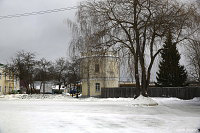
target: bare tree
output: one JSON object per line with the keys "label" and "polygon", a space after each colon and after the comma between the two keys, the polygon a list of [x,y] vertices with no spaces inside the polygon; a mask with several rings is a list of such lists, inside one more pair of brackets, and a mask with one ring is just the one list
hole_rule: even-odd
{"label": "bare tree", "polygon": [[[196,33],[191,36],[189,40],[187,40],[186,51],[186,56],[188,60],[189,64],[189,74],[193,79],[194,80],[200,83],[200,31],[199,29]],[[191,23],[195,28],[199,26],[200,22],[200,18],[198,17]],[[196,0],[196,4],[195,5],[197,9],[197,13],[198,11],[200,14],[200,1],[198,0]]]}
{"label": "bare tree", "polygon": [[13,59],[12,57],[12,62],[9,64],[7,64],[6,71],[9,72],[13,73],[16,77],[20,79],[20,86],[24,86],[26,88],[27,92],[28,93],[32,93],[32,89],[34,89],[34,84],[33,79],[34,81],[33,77],[35,66],[35,54],[30,52],[20,51],[18,52],[17,52],[15,57]]}
{"label": "bare tree", "polygon": [[190,76],[191,76],[195,79],[194,80],[199,82],[200,84],[200,42],[199,38],[195,40],[190,40],[188,45],[187,48],[187,57],[189,60],[189,68],[190,70],[189,69],[190,74],[189,72]]}
{"label": "bare tree", "polygon": [[73,59],[72,57],[72,60],[69,65],[68,72],[68,82],[69,84],[73,84],[75,87],[80,80],[80,60],[74,57]]}
{"label": "bare tree", "polygon": [[49,75],[48,77],[49,73],[49,70],[51,66],[51,62],[46,60],[47,59],[43,58],[41,60],[37,62],[37,71],[38,69],[37,73],[38,71],[37,76],[38,74],[40,81],[41,79],[41,84],[40,89],[41,89],[43,85],[43,94],[45,94],[45,87],[46,81],[50,80],[49,79]]}
{"label": "bare tree", "polygon": [[57,59],[55,63],[54,70],[54,77],[56,81],[56,84],[60,85],[59,86],[59,93],[60,91],[61,85],[64,83],[67,77],[66,76],[67,70],[68,72],[69,62],[67,60],[61,57],[62,58]]}
{"label": "bare tree", "polygon": [[[199,15],[196,11],[195,7],[186,5],[180,4],[175,1],[165,0],[162,1],[158,0],[106,0],[104,1],[90,1],[84,2],[79,6],[78,15],[78,22],[80,25],[80,31],[85,32],[85,30],[89,32],[80,38],[82,43],[73,43],[77,46],[75,47],[80,49],[87,48],[94,49],[94,48],[107,50],[111,49],[114,50],[127,49],[132,56],[134,60],[134,74],[136,82],[136,86],[139,91],[138,95],[141,94],[147,97],[147,93],[149,86],[151,71],[153,65],[156,58],[158,54],[162,51],[163,39],[169,28],[173,33],[176,38],[176,44],[184,40],[189,36],[194,33],[197,29],[193,29],[188,32],[184,32],[192,27],[191,22],[197,17],[194,15]],[[147,56],[149,57],[149,61],[147,63]],[[141,73],[138,72],[141,68]]]}

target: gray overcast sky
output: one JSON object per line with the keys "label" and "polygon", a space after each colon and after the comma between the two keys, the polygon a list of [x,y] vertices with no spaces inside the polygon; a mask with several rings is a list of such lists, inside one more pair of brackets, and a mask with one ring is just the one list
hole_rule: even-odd
{"label": "gray overcast sky", "polygon": [[[38,59],[43,57],[49,60],[53,60],[60,57],[64,57],[68,56],[68,45],[71,38],[70,30],[64,20],[69,19],[75,20],[75,15],[76,9],[73,10],[54,13],[41,15],[24,17],[8,19],[4,19],[0,20],[0,63],[7,63],[10,59],[10,58],[14,56],[17,51],[23,50],[27,51],[36,52]],[[29,12],[46,10],[53,9],[68,7],[76,6],[81,0],[33,0],[32,1],[28,0],[0,0],[0,16],[25,13]]]}
{"label": "gray overcast sky", "polygon": [[[0,63],[7,63],[10,59],[10,58],[14,56],[17,51],[23,50],[32,52],[36,52],[38,59],[43,57],[49,60],[53,60],[60,57],[68,57],[68,45],[71,38],[70,30],[64,20],[69,19],[75,20],[75,14],[76,10],[69,10],[71,11],[66,11],[48,14],[33,16],[24,17],[8,19],[4,19],[0,20]],[[81,0],[23,0],[0,0],[0,16],[25,13],[29,12],[38,11],[68,7],[76,6]],[[180,0],[183,1],[188,1],[186,0]]]}
{"label": "gray overcast sky", "polygon": [[[33,16],[24,17],[8,19],[0,19],[0,63],[6,63],[10,61],[11,57],[13,57],[17,51],[23,50],[33,52],[35,52],[38,58],[45,58],[49,60],[54,60],[60,57],[68,57],[68,47],[71,37],[70,30],[65,22],[65,20],[69,19],[74,20],[75,18],[75,14],[76,10],[69,10],[71,11],[66,11],[48,14]],[[37,11],[41,11],[45,10],[76,6],[79,2],[84,0],[0,0],[0,16],[11,15],[16,14],[27,13]],[[158,69],[153,69],[152,72],[153,77],[155,78],[156,70]],[[186,1],[190,2],[195,0],[179,0],[186,2]]]}

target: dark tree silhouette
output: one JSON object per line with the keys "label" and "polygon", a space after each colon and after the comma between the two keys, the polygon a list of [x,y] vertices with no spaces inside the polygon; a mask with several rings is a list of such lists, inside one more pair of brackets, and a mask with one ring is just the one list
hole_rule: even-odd
{"label": "dark tree silhouette", "polygon": [[165,43],[163,46],[163,50],[161,53],[161,60],[159,66],[159,70],[157,73],[157,85],[162,86],[173,86],[173,87],[177,86],[181,86],[185,85],[185,83],[187,79],[187,73],[184,67],[185,66],[180,65],[179,62],[180,58],[181,58],[176,46],[176,43],[173,43],[173,37],[171,32],[169,31],[167,35]]}

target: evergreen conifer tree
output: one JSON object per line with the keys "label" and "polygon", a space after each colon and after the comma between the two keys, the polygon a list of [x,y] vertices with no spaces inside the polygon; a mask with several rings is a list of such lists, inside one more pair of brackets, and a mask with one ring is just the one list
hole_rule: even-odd
{"label": "evergreen conifer tree", "polygon": [[171,32],[169,31],[166,37],[166,39],[163,50],[161,53],[161,60],[159,64],[159,70],[157,73],[157,83],[155,83],[159,86],[163,86],[167,87],[172,86],[172,87],[179,86],[184,86],[187,78],[187,74],[186,70],[183,66],[179,64],[180,56],[179,52],[178,51],[175,43],[173,43],[173,37]]}

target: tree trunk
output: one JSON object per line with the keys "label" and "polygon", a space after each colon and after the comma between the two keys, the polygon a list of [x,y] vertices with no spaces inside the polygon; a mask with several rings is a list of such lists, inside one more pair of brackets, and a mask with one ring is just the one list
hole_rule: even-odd
{"label": "tree trunk", "polygon": [[40,93],[41,93],[43,81],[42,83],[41,81],[40,86]]}
{"label": "tree trunk", "polygon": [[138,65],[138,56],[134,56],[135,58],[134,62],[135,68],[135,74],[136,86],[137,90],[135,98],[137,98],[140,94],[141,91],[140,86],[139,72]]}
{"label": "tree trunk", "polygon": [[58,93],[60,93],[61,84],[59,82],[59,89]]}
{"label": "tree trunk", "polygon": [[88,73],[87,77],[87,81],[88,93],[88,97],[90,97],[90,69],[89,71],[90,67],[89,69],[90,65],[90,62],[88,58],[87,69],[87,75]]}
{"label": "tree trunk", "polygon": [[141,93],[143,96],[147,96],[148,95],[146,89],[147,84],[146,80],[147,82],[146,77],[146,70],[144,61],[144,57],[141,57],[140,62],[141,67],[142,71],[142,75],[141,86],[142,90],[141,88]]}
{"label": "tree trunk", "polygon": [[43,82],[43,94],[45,94],[45,82]]}
{"label": "tree trunk", "polygon": [[29,87],[27,82],[25,81],[23,81],[24,84],[26,89],[26,93],[29,93]]}

